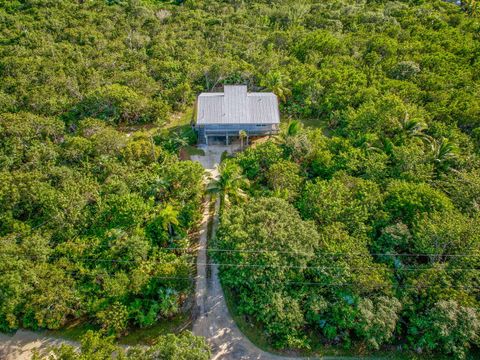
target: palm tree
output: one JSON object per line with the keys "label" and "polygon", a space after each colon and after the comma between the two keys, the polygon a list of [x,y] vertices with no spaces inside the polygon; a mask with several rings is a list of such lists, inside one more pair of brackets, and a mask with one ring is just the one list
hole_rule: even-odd
{"label": "palm tree", "polygon": [[179,312],[179,298],[178,293],[176,290],[169,288],[165,289],[161,288],[158,290],[159,300],[159,311],[161,315],[168,318],[173,316]]}
{"label": "palm tree", "polygon": [[385,143],[381,141],[377,135],[373,134],[365,134],[361,141],[360,147],[361,146],[365,152],[376,152],[380,153],[384,152],[385,148]]}
{"label": "palm tree", "polygon": [[161,216],[162,222],[162,226],[164,230],[168,231],[169,236],[172,237],[174,236],[174,226],[176,226],[179,224],[178,217],[179,212],[173,208],[174,207],[169,204],[167,204],[159,213],[160,218]]}
{"label": "palm tree", "polygon": [[178,148],[184,147],[189,145],[188,139],[180,133],[176,132],[173,139],[175,143]]}
{"label": "palm tree", "polygon": [[280,72],[276,71],[270,71],[266,76],[263,80],[262,78],[260,85],[268,89],[277,95],[280,100],[284,102],[286,101],[287,97],[291,95],[291,90],[287,87],[286,83],[290,80]]}
{"label": "palm tree", "polygon": [[447,139],[443,137],[441,140],[433,139],[431,140],[431,144],[432,158],[434,165],[437,169],[440,168],[448,169],[452,160],[456,157],[456,146]]}
{"label": "palm tree", "polygon": [[239,131],[239,135],[241,142],[241,150],[245,149],[244,148],[244,141],[247,137],[247,132],[245,130],[241,130]]}
{"label": "palm tree", "polygon": [[278,137],[275,137],[275,141],[276,140],[278,144],[282,144],[286,142],[288,138],[292,138],[300,134],[303,128],[303,124],[300,121],[296,120],[292,120],[288,123],[287,127],[283,127],[283,128]]}
{"label": "palm tree", "polygon": [[294,161],[300,163],[304,158],[312,149],[307,133],[303,132],[303,125],[300,121],[296,120],[291,120],[286,127],[282,127],[282,130],[279,135],[274,138],[275,143],[283,149],[285,156],[290,157]]}
{"label": "palm tree", "polygon": [[241,189],[248,186],[248,180],[243,175],[240,166],[234,163],[226,161],[221,164],[219,168],[219,177],[210,182],[207,188],[207,192],[213,194],[220,196],[222,203],[229,207],[232,202],[239,202],[246,199],[246,193]]}
{"label": "palm tree", "polygon": [[302,123],[301,123],[297,120],[293,120],[289,122],[285,135],[289,137],[298,135],[302,129]]}
{"label": "palm tree", "polygon": [[402,132],[401,139],[402,144],[406,138],[418,138],[422,140],[426,140],[426,141],[430,140],[429,136],[423,132],[427,129],[427,125],[424,121],[417,119],[410,119],[408,112],[405,112],[405,116],[401,119],[400,123]]}

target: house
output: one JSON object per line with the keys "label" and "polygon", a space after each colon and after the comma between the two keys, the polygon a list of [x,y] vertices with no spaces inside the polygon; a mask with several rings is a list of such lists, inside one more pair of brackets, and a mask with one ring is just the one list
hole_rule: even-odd
{"label": "house", "polygon": [[276,134],[279,130],[280,118],[278,99],[275,94],[271,93],[255,92],[247,92],[247,86],[239,85],[225,85],[223,93],[219,92],[211,93],[201,93],[198,98],[196,105],[196,121],[193,126],[197,133],[198,137],[198,142],[204,144],[209,144],[220,141],[228,145],[232,140],[240,137],[240,132],[245,131],[247,144],[250,137],[265,136]]}

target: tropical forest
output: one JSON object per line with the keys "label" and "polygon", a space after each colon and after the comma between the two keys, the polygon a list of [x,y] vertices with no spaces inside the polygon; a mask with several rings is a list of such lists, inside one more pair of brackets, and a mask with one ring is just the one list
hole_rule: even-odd
{"label": "tropical forest", "polygon": [[[331,356],[400,359],[480,359],[480,6],[477,1],[399,0],[0,0],[0,358],[9,360],[8,339],[16,333],[40,334],[70,341],[46,354],[34,353],[33,359],[209,359],[222,347],[197,328],[200,266],[207,265],[205,277],[218,276],[222,300],[250,347],[288,359],[293,356]],[[199,146],[194,124],[198,94],[223,91],[225,85],[246,85],[251,92],[270,92],[277,96],[281,122],[278,134],[242,142],[240,150],[224,153],[210,174],[198,160],[209,148]],[[214,357],[220,359],[238,359],[233,353]]]}

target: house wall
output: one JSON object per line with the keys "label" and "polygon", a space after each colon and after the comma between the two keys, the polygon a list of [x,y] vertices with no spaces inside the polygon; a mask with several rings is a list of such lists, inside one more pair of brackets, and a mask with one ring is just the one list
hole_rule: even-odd
{"label": "house wall", "polygon": [[274,134],[278,133],[279,128],[279,124],[209,124],[207,125],[200,125],[194,126],[197,132],[198,138],[198,142],[202,144],[207,143],[207,136],[213,136],[238,137],[241,130],[244,130],[248,136],[265,136]]}

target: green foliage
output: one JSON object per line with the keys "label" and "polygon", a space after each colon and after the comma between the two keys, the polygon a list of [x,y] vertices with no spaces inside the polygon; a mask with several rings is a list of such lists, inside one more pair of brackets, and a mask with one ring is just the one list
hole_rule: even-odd
{"label": "green foliage", "polygon": [[190,258],[183,253],[177,254],[161,248],[168,246],[189,247],[187,233],[195,224],[200,215],[203,170],[199,164],[181,162],[167,150],[153,142],[150,135],[144,132],[134,133],[128,137],[98,120],[88,119],[79,122],[76,132],[67,132],[64,124],[58,119],[25,113],[1,114],[0,177],[0,287],[5,290],[0,297],[0,329],[6,331],[20,327],[57,329],[78,318],[93,320],[108,334],[121,335],[130,327],[151,325],[159,318],[170,318],[178,313],[186,294],[190,289]]}
{"label": "green foliage", "polygon": [[302,197],[298,203],[298,207],[303,217],[313,219],[317,221],[319,225],[329,225],[340,222],[346,225],[349,232],[354,233],[364,230],[372,223],[372,215],[376,214],[382,203],[382,196],[379,188],[374,182],[346,176],[340,176],[329,181],[317,179],[314,183],[310,182],[306,184]]}
{"label": "green foliage", "polygon": [[143,355],[140,351],[140,356],[134,352],[130,355],[131,359],[138,359],[147,360],[151,359],[172,360],[206,360],[210,359],[210,349],[204,338],[196,336],[194,336],[191,332],[187,331],[178,336],[171,334],[158,338],[152,347],[146,350]]}
{"label": "green foliage", "polygon": [[132,89],[126,86],[115,84],[114,85],[106,86],[94,91],[86,96],[75,108],[72,115],[75,119],[88,117],[101,119],[114,124],[133,124],[151,122],[165,122],[165,117],[168,110],[167,105],[157,100],[147,100],[141,96]]}
{"label": "green foliage", "polygon": [[[113,352],[119,352],[119,359],[125,358],[123,350],[120,350],[113,342],[113,338],[103,338],[100,333],[95,333],[90,330],[82,338],[81,342],[80,353],[77,353],[73,347],[68,345],[62,345],[53,350],[54,355],[48,357],[51,359],[74,360],[85,360],[89,359],[96,360],[106,360],[111,359]],[[39,356],[38,359],[42,359]]]}
{"label": "green foliage", "polygon": [[292,202],[299,194],[302,181],[302,177],[300,175],[300,167],[296,164],[289,161],[281,160],[270,167],[267,173],[267,183],[277,197],[283,198]]}
{"label": "green foliage", "polygon": [[272,142],[267,142],[257,146],[255,149],[249,148],[239,156],[238,162],[241,166],[247,178],[252,179],[257,178],[264,179],[269,168],[272,165],[281,158],[282,150]]}
{"label": "green foliage", "polygon": [[237,203],[246,199],[246,195],[243,189],[248,186],[248,181],[243,176],[241,167],[235,163],[227,160],[222,162],[219,168],[219,178],[211,181],[207,189],[208,192],[220,196],[222,203],[228,207],[233,203]]}
{"label": "green foliage", "polygon": [[275,71],[277,72],[269,72],[265,77],[259,84],[264,87],[275,94],[276,94],[279,99],[284,102],[288,99],[286,98],[292,94],[286,83],[290,82],[290,79],[285,79],[285,76],[281,72]]}
{"label": "green foliage", "polygon": [[129,315],[128,310],[125,305],[115,302],[110,307],[103,311],[97,313],[97,318],[102,327],[105,332],[110,335],[113,334],[117,334],[119,335],[126,330],[127,326],[128,316]]}
{"label": "green foliage", "polygon": [[[4,111],[23,111],[52,116],[62,115],[74,122],[83,117],[90,116],[114,123],[164,122],[171,111],[183,110],[191,105],[198,90],[210,90],[223,83],[241,83],[274,91],[282,101],[282,106],[287,114],[328,124],[331,129],[348,125],[344,119],[360,108],[375,106],[389,111],[391,99],[396,98],[396,106],[418,108],[427,115],[426,119],[451,124],[458,123],[467,133],[478,127],[478,38],[477,1],[465,1],[462,5],[469,17],[456,6],[439,0],[410,2],[366,1],[359,3],[344,0],[330,4],[307,0],[293,6],[290,0],[268,2],[238,1],[185,2],[181,7],[170,1],[58,1],[53,8],[47,0],[6,3],[2,7],[2,34],[0,106]],[[379,126],[389,132],[388,124],[395,121],[394,116]],[[379,121],[386,118],[379,113]]]}
{"label": "green foliage", "polygon": [[[234,1],[67,1],[27,0],[0,2],[0,235],[0,329],[7,330],[21,326],[58,328],[74,318],[103,319],[110,332],[152,324],[157,317],[175,316],[190,283],[166,278],[190,276],[189,257],[161,249],[189,245],[185,236],[199,218],[203,170],[198,163],[179,162],[174,153],[195,141],[194,133],[180,129],[121,132],[127,127],[164,123],[170,114],[191,106],[198,91],[214,90],[224,84],[247,84],[252,89],[272,90],[279,96],[282,113],[292,121],[277,139],[253,146],[221,166],[221,179],[210,187],[232,203],[224,208],[218,244],[227,248],[301,251],[302,255],[267,253],[257,256],[224,254],[227,261],[240,264],[283,265],[260,272],[256,267],[222,269],[222,281],[231,289],[242,313],[254,318],[277,348],[308,347],[312,336],[329,345],[381,347],[385,344],[406,344],[417,351],[442,352],[460,357],[479,340],[474,335],[478,307],[479,205],[480,85],[478,1],[463,1],[461,7],[442,1]],[[301,120],[323,130],[302,129]],[[249,203],[241,201],[248,189]]]}
{"label": "green foliage", "polygon": [[313,255],[312,251],[318,243],[318,236],[312,223],[302,221],[293,207],[284,200],[273,198],[261,198],[240,207],[233,208],[222,215],[222,224],[217,235],[218,245],[228,249],[238,250],[251,248],[269,250],[264,253],[223,253],[217,256],[220,263],[260,264],[266,267],[220,267],[223,283],[234,290],[239,297],[239,307],[242,313],[250,315],[265,325],[265,330],[277,345],[288,345],[293,339],[301,340],[300,331],[306,322],[302,313],[301,300],[297,294],[297,286],[288,286],[288,281],[295,281],[301,279],[302,270],[285,269],[281,266],[286,263],[303,268]]}
{"label": "green foliage", "polygon": [[456,207],[469,214],[474,214],[480,212],[480,173],[477,169],[469,171],[469,170],[458,171],[450,173],[443,178],[439,183],[440,187],[449,195]]}
{"label": "green foliage", "polygon": [[[342,136],[327,137],[318,130],[300,129],[287,130],[277,138],[250,149],[229,160],[229,166],[236,163],[247,173],[251,171],[251,189],[249,202],[223,211],[217,238],[218,245],[228,251],[215,254],[219,262],[231,264],[220,268],[221,279],[232,295],[237,312],[260,326],[271,345],[284,349],[296,348],[309,349],[314,342],[375,350],[383,349],[386,345],[404,343],[412,349],[429,353],[444,352],[460,358],[479,342],[474,332],[462,328],[460,319],[447,331],[441,323],[447,316],[470,317],[473,323],[480,303],[476,289],[480,246],[478,230],[479,221],[476,191],[476,172],[478,157],[466,146],[432,151],[432,142],[443,147],[440,137],[450,131],[434,125],[429,129],[432,135],[427,135],[424,123],[399,112],[398,129],[391,132],[391,141],[385,135],[348,133]],[[453,315],[445,315],[445,309],[434,315],[433,308],[442,302],[455,302],[462,309]],[[453,166],[465,166],[464,170],[452,170]],[[451,132],[451,142],[458,137]],[[290,200],[290,204],[276,197]]]}
{"label": "green foliage", "polygon": [[357,335],[365,339],[370,347],[378,350],[381,344],[391,339],[396,326],[401,305],[399,301],[396,298],[380,297],[373,301],[369,299],[363,299],[358,303],[359,310],[356,330]]}
{"label": "green foliage", "polygon": [[412,252],[431,254],[437,254],[437,258],[441,259],[443,254],[465,254],[474,253],[480,249],[478,240],[480,237],[478,226],[478,218],[471,218],[460,213],[456,212],[437,212],[427,216],[421,217],[415,228],[415,240],[412,245]]}
{"label": "green foliage", "polygon": [[[171,334],[157,338],[152,346],[147,348],[133,347],[126,350],[119,346],[114,344],[112,337],[103,337],[98,333],[88,331],[83,337],[81,343],[80,351],[78,353],[72,346],[64,345],[54,348],[53,354],[45,359],[76,360],[109,360],[113,358],[127,360],[193,360],[208,360],[210,357],[210,349],[203,338],[195,336],[190,332],[187,331],[178,336]],[[42,359],[38,356],[34,358],[39,360]]]}
{"label": "green foliage", "polygon": [[478,309],[461,306],[455,301],[441,301],[437,303],[423,316],[415,319],[411,331],[416,336],[418,331],[420,336],[419,340],[415,341],[416,346],[424,347],[430,350],[438,350],[453,354],[456,358],[461,359],[465,358],[466,352],[472,343],[478,343],[478,339],[480,328],[480,322]]}
{"label": "green foliage", "polygon": [[385,199],[385,208],[388,212],[392,220],[401,220],[408,224],[414,223],[418,216],[425,213],[432,213],[436,211],[447,211],[454,208],[449,198],[443,193],[433,188],[427,184],[415,184],[402,181],[393,180],[389,185],[387,189],[387,193]]}
{"label": "green foliage", "polygon": [[398,63],[397,63],[393,69],[392,68],[391,75],[392,77],[398,80],[406,80],[410,79],[415,76],[421,71],[420,66],[416,63],[412,61],[402,61]]}

